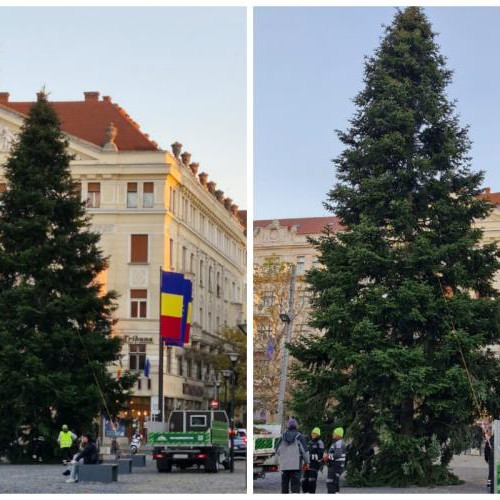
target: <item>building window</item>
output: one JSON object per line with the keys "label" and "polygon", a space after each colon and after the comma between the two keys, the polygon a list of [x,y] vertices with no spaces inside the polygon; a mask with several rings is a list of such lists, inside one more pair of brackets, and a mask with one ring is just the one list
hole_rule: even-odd
{"label": "building window", "polygon": [[135,182],[127,183],[127,208],[137,208],[138,193],[137,188],[137,183]]}
{"label": "building window", "polygon": [[90,208],[99,208],[100,206],[100,183],[88,183],[88,190],[87,207]]}
{"label": "building window", "polygon": [[171,347],[167,347],[166,358],[166,369],[167,373],[172,373],[172,349]]}
{"label": "building window", "polygon": [[262,298],[261,303],[263,307],[270,307],[274,305],[274,293],[271,291],[266,291],[262,294]]}
{"label": "building window", "polygon": [[217,298],[220,298],[221,296],[220,276],[220,272],[217,273],[216,284],[216,290]]}
{"label": "building window", "polygon": [[169,242],[170,260],[170,269],[174,269],[174,242],[172,238],[170,238]]}
{"label": "building window", "polygon": [[146,361],[146,344],[129,344],[129,364],[130,370],[139,371],[144,370]]}
{"label": "building window", "polygon": [[199,322],[202,329],[203,327],[203,309],[201,306],[199,309]]}
{"label": "building window", "polygon": [[305,270],[305,256],[297,256],[297,274],[303,274]]}
{"label": "building window", "polygon": [[187,271],[187,249],[186,247],[182,247],[182,269],[183,271]]}
{"label": "building window", "polygon": [[140,263],[144,264],[148,263],[148,235],[131,235],[131,256],[130,263]]}
{"label": "building window", "polygon": [[147,290],[141,289],[132,289],[130,292],[131,304],[130,309],[132,318],[147,318]]}
{"label": "building window", "polygon": [[186,361],[186,375],[188,378],[192,378],[192,361],[189,357]]}
{"label": "building window", "polygon": [[199,380],[203,380],[202,366],[202,362],[201,361],[197,361],[196,364],[196,378]]}
{"label": "building window", "polygon": [[208,286],[209,292],[211,292],[213,291],[212,282],[212,275],[213,273],[212,266],[209,266],[208,282]]}
{"label": "building window", "polygon": [[143,208],[153,208],[154,206],[154,183],[152,182],[144,182],[143,187]]}
{"label": "building window", "polygon": [[183,360],[182,356],[177,356],[178,376],[183,376],[184,372],[183,367]]}
{"label": "building window", "polygon": [[[81,201],[82,197],[82,184],[80,183],[74,183],[72,187],[72,192],[79,202]],[[0,184],[0,194],[5,191],[5,184],[3,184],[4,187],[2,191],[2,184]]]}
{"label": "building window", "polygon": [[199,271],[200,276],[199,277],[199,283],[202,288],[203,286],[203,279],[204,265],[203,261],[200,260]]}
{"label": "building window", "polygon": [[208,312],[208,327],[207,329],[210,333],[212,330],[212,316],[211,312]]}
{"label": "building window", "polygon": [[190,260],[190,272],[193,273],[194,273],[195,263],[195,257],[193,253],[191,253]]}

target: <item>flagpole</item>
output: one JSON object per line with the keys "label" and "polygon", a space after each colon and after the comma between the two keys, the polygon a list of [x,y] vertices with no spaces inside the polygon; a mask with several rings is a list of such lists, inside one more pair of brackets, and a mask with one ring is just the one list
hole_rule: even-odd
{"label": "flagpole", "polygon": [[163,341],[161,335],[161,329],[160,325],[161,321],[161,292],[162,270],[162,266],[160,266],[159,296],[159,361],[158,396],[159,417],[159,421],[163,423]]}

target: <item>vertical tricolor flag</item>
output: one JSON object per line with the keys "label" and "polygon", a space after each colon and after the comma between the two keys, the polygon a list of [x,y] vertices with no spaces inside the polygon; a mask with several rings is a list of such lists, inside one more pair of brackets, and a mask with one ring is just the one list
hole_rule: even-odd
{"label": "vertical tricolor flag", "polygon": [[183,340],[184,344],[189,343],[189,338],[192,313],[192,283],[189,279],[185,279],[184,290],[184,298],[183,321]]}
{"label": "vertical tricolor flag", "polygon": [[183,324],[185,293],[185,280],[183,274],[161,271],[161,291],[160,314],[160,335],[166,345],[183,346],[184,341],[183,334]]}

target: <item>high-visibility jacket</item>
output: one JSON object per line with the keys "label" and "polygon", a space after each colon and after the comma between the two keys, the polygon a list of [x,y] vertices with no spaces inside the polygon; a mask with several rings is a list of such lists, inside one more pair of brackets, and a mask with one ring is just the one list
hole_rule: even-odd
{"label": "high-visibility jacket", "polygon": [[69,448],[72,446],[73,440],[73,436],[72,432],[68,430],[69,431],[63,432],[65,431],[60,431],[59,438],[60,447],[63,448]]}

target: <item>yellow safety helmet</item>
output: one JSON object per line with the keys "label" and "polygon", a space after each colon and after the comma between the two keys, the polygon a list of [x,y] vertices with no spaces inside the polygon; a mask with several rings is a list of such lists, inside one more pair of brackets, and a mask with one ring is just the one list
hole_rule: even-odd
{"label": "yellow safety helmet", "polygon": [[344,429],[342,427],[338,427],[334,429],[332,435],[336,435],[340,437],[341,439],[344,435]]}

